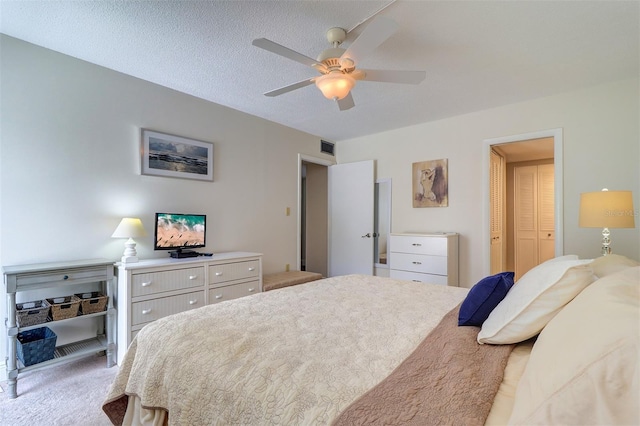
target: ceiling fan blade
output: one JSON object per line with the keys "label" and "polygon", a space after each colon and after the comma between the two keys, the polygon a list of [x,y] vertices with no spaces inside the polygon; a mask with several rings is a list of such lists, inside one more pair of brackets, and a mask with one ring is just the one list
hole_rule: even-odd
{"label": "ceiling fan blade", "polygon": [[340,111],[344,111],[349,109],[355,106],[355,105],[351,92],[349,92],[349,94],[345,97],[344,98],[337,101]]}
{"label": "ceiling fan blade", "polygon": [[362,70],[356,70],[360,72],[364,75],[360,77],[353,76],[359,80],[407,84],[412,84],[416,85],[422,82],[426,77],[426,71],[413,71],[391,70]]}
{"label": "ceiling fan blade", "polygon": [[314,68],[321,72],[326,72],[326,66],[314,59],[297,52],[265,38],[260,38],[258,39],[254,39],[252,43],[255,46],[276,54],[300,63]]}
{"label": "ceiling fan blade", "polygon": [[305,87],[314,83],[315,81],[315,77],[308,79],[304,80],[285,86],[281,88],[277,89],[264,93],[265,96],[272,97],[278,96],[291,91],[301,88]]}
{"label": "ceiling fan blade", "polygon": [[390,19],[382,17],[377,17],[367,25],[363,31],[341,56],[341,59],[349,58],[356,64],[364,57],[375,49],[397,31],[399,27],[397,23]]}

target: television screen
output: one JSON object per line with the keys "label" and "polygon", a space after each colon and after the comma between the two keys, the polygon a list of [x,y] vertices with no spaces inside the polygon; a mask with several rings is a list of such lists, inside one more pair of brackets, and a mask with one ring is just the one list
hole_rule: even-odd
{"label": "television screen", "polygon": [[197,248],[205,247],[206,243],[206,234],[205,230],[206,224],[206,215],[185,214],[163,213],[156,213],[155,226],[155,250],[165,250]]}

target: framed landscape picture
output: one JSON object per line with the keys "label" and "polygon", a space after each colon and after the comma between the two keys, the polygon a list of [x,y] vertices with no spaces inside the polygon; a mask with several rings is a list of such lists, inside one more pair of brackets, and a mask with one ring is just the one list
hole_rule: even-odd
{"label": "framed landscape picture", "polygon": [[158,132],[142,128],[141,137],[141,174],[146,175],[213,181],[213,144],[211,143]]}

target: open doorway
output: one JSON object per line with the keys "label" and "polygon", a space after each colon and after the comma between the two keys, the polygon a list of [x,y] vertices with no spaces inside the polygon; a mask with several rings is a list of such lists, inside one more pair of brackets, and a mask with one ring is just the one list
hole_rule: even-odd
{"label": "open doorway", "polygon": [[[387,242],[391,229],[391,179],[373,179],[373,161],[337,165],[330,161],[298,154],[298,208],[297,269],[320,273],[324,276],[330,276],[330,271],[337,268],[335,259],[344,259],[349,269],[357,270],[361,273],[388,276],[387,251]],[[337,230],[354,217],[361,228],[355,234],[339,232],[331,233],[331,229]],[[357,187],[357,196],[353,196],[353,189],[347,200],[339,198],[342,191],[335,191],[335,187],[343,189],[353,184]],[[336,247],[346,247],[353,243],[353,238],[357,247],[349,250],[347,257],[336,254]],[[366,192],[367,182],[371,187],[371,202],[359,202]],[[333,175],[334,191],[330,193],[329,175]],[[335,206],[340,206],[347,211],[336,215]],[[343,170],[343,175],[348,181],[340,180],[337,169]],[[364,163],[372,163],[359,172]],[[367,226],[367,218],[371,218],[371,223]],[[334,209],[329,208],[333,202]],[[333,217],[333,224],[329,216]]]}
{"label": "open doorway", "polygon": [[327,182],[328,166],[335,163],[313,157],[298,155],[298,227],[297,250],[297,270],[321,273],[324,277],[328,276],[328,186]]}
{"label": "open doorway", "polygon": [[483,172],[485,175],[484,202],[485,219],[483,229],[486,253],[484,266],[487,274],[508,270],[516,272],[518,278],[532,267],[549,258],[561,255],[563,251],[562,212],[562,129],[554,129],[533,133],[485,140]]}

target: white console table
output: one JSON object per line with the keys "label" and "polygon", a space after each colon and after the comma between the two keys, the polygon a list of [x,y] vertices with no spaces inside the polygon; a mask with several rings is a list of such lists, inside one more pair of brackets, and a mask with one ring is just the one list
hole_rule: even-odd
{"label": "white console table", "polygon": [[230,252],[192,258],[170,258],[146,260],[134,263],[118,263],[118,294],[116,304],[118,310],[117,363],[121,363],[128,347],[139,330],[149,323],[163,317],[203,306],[253,294],[262,291],[262,255],[258,253],[242,252]]}
{"label": "white console table", "polygon": [[[9,398],[17,398],[17,381],[19,373],[47,367],[81,358],[105,350],[107,357],[107,368],[114,365],[114,341],[112,327],[115,310],[113,306],[113,292],[114,262],[106,259],[93,259],[76,261],[10,266],[3,267],[4,279],[7,296],[7,317],[5,321],[7,332],[7,381]],[[57,321],[43,323],[25,327],[18,327],[16,319],[16,293],[25,291],[50,289],[61,286],[70,286],[69,293],[74,293],[72,286],[97,282],[102,283],[103,291],[109,298],[107,307],[105,311]],[[17,353],[17,337],[19,332],[55,324],[65,323],[88,317],[105,317],[105,324],[99,329],[96,338],[79,341],[56,347],[53,359],[25,367],[18,366]]]}

